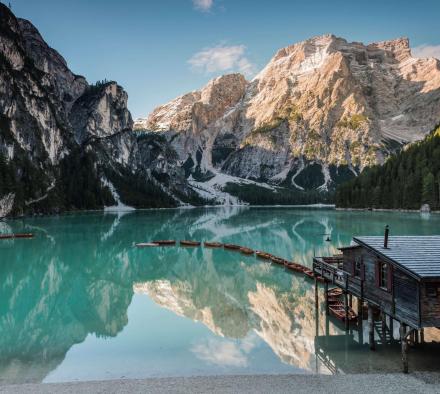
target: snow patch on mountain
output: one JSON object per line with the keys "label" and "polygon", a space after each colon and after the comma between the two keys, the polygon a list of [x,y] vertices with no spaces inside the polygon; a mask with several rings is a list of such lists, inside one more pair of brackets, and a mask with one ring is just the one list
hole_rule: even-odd
{"label": "snow patch on mountain", "polygon": [[104,207],[104,211],[107,212],[132,211],[136,210],[135,209],[135,208],[128,206],[123,203],[122,202],[118,193],[116,189],[112,183],[107,179],[103,177],[102,176],[101,181],[104,186],[108,187],[113,197],[117,204],[113,206]]}

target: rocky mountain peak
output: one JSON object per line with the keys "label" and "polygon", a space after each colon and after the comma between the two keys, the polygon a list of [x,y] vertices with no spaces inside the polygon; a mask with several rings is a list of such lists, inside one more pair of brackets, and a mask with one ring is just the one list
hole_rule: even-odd
{"label": "rocky mountain peak", "polygon": [[75,132],[75,138],[79,145],[92,138],[105,138],[121,132],[131,130],[133,125],[131,115],[127,108],[128,96],[124,89],[113,81],[105,83],[99,83],[89,86],[83,95],[74,103],[70,116],[70,121]]}
{"label": "rocky mountain peak", "polygon": [[440,121],[440,72],[436,61],[432,59],[417,59],[412,57],[408,39],[402,38],[365,45],[328,34],[309,39],[280,49],[261,72],[248,84],[239,76],[218,77],[199,91],[182,96],[154,110],[142,124],[144,128],[165,132],[182,160],[191,159],[186,165],[190,172],[222,173],[255,181],[287,185],[297,189],[317,188],[326,191],[339,179],[357,175],[365,166],[382,162],[391,151],[406,143],[420,139]]}
{"label": "rocky mountain peak", "polygon": [[373,43],[368,46],[369,49],[380,49],[385,51],[391,53],[394,58],[399,62],[407,59],[411,57],[411,52],[409,40],[407,37],[401,37],[401,38]]}
{"label": "rocky mountain peak", "polygon": [[243,75],[237,73],[218,77],[208,82],[206,86],[199,90],[178,97],[166,105],[160,106],[153,111],[146,119],[139,119],[135,121],[134,129],[141,130],[149,130],[162,131],[167,130],[199,132],[222,116],[226,109],[236,104],[243,96],[248,83]]}

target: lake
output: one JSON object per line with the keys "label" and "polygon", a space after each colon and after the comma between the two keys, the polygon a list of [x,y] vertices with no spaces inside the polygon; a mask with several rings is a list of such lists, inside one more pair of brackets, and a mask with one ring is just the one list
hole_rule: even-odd
{"label": "lake", "polygon": [[[311,266],[313,256],[336,254],[338,246],[349,245],[352,235],[381,235],[387,223],[393,235],[440,233],[440,215],[384,212],[347,212],[323,209],[225,207],[219,208],[139,211],[127,213],[82,213],[51,217],[28,218],[0,223],[0,232],[34,232],[35,239],[0,240],[0,383],[45,382],[178,376],[233,374],[397,372],[401,369],[399,344],[388,345],[373,352],[368,351],[366,329],[345,331],[341,323],[324,315],[322,288],[319,312],[315,310],[313,281],[261,260],[222,249],[168,247],[138,249],[133,244],[158,239],[187,239],[229,242],[262,250]],[[410,368],[420,370],[439,369],[437,344],[427,344],[423,352],[419,349],[410,349]],[[433,330],[426,333],[427,340],[440,340],[440,330]]]}

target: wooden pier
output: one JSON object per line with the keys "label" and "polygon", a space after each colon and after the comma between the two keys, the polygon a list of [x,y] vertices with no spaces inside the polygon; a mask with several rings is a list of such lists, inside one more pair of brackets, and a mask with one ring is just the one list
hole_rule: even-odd
{"label": "wooden pier", "polygon": [[[409,343],[416,344],[424,342],[424,327],[440,327],[440,236],[390,237],[388,227],[384,237],[354,237],[352,245],[340,249],[343,254],[330,257],[314,257],[313,262],[313,273],[326,281],[324,287],[327,315],[331,312],[344,320],[347,331],[352,321],[361,324],[366,316],[368,321],[369,347],[375,351],[377,338],[376,333],[381,332],[385,335],[387,331],[392,333],[395,320],[400,324],[400,336],[403,370],[408,373],[408,353]],[[318,287],[316,281],[316,305],[318,306]],[[355,298],[357,310],[353,310],[353,298]],[[336,293],[340,299],[335,300]],[[329,290],[329,285],[334,287]]]}

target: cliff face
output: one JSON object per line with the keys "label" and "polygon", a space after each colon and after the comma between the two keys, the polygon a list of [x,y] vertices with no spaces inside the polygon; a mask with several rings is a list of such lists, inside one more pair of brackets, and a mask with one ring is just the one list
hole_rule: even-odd
{"label": "cliff face", "polygon": [[420,139],[438,123],[440,118],[440,62],[436,59],[420,59],[412,57],[408,40],[404,38],[367,45],[349,41],[326,34],[279,50],[266,67],[251,82],[246,83],[241,75],[230,75],[215,79],[200,91],[192,92],[156,109],[145,119],[135,122],[135,128],[152,130],[165,134],[179,154],[181,160],[190,160],[192,173],[202,172],[223,173],[256,181],[280,184],[298,189],[314,189],[327,190],[340,180],[358,174],[365,166],[382,162],[389,153],[407,143]]}
{"label": "cliff face", "polygon": [[[158,135],[149,136],[133,133],[131,115],[127,108],[127,93],[115,82],[99,82],[90,86],[84,77],[72,73],[61,55],[47,45],[35,27],[28,21],[16,18],[7,7],[0,3],[0,163],[4,174],[0,178],[0,201],[1,215],[57,211],[66,209],[101,208],[121,200],[129,204],[141,207],[178,205],[184,200],[192,200],[195,194],[186,185],[183,170],[176,165],[176,156]],[[164,169],[169,165],[174,169],[164,176]]]}

